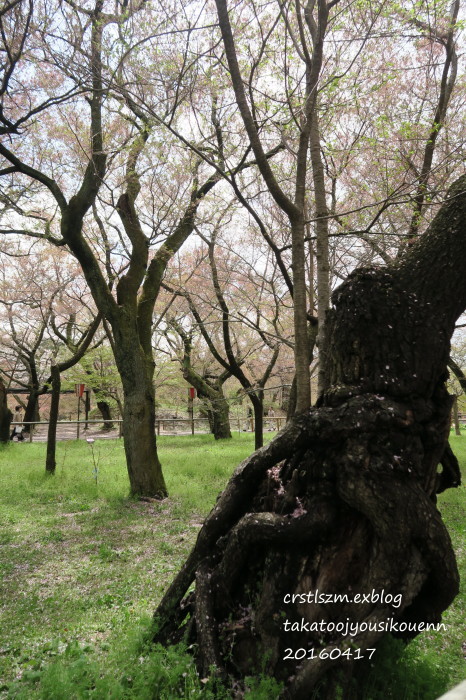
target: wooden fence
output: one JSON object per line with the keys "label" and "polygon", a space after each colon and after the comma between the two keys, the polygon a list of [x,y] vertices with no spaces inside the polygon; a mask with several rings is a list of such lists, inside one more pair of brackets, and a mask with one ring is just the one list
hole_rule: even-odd
{"label": "wooden fence", "polygon": [[[155,425],[157,435],[201,434],[210,433],[208,418],[156,418]],[[89,429],[98,425],[102,426],[105,421],[101,420],[84,420],[76,421],[70,420],[57,422],[57,439],[85,439],[90,436]],[[35,422],[24,422],[18,423],[12,422],[11,426],[33,426],[32,430],[25,432],[25,439],[30,442],[37,441],[45,441],[47,434],[48,421],[39,421]],[[230,428],[239,432],[254,432],[254,419],[249,417],[230,417]],[[264,417],[264,431],[278,431],[283,427],[286,421],[286,417]],[[100,438],[107,438],[122,437],[122,419],[110,419],[106,422],[114,424],[118,427],[111,431],[97,431]],[[76,426],[73,430],[69,430],[72,426]],[[61,427],[65,427],[64,431]]]}

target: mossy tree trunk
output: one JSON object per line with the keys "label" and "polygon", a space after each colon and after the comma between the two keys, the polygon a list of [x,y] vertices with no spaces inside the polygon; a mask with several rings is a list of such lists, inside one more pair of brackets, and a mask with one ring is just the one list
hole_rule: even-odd
{"label": "mossy tree trunk", "polygon": [[[412,626],[404,631],[404,637],[416,636],[418,623],[437,623],[458,592],[459,578],[450,538],[436,507],[436,493],[460,483],[459,466],[448,445],[452,399],[445,388],[450,339],[456,320],[466,307],[466,178],[457,180],[429,229],[401,260],[387,267],[356,270],[333,295],[333,308],[327,313],[326,357],[329,385],[318,406],[295,416],[271,443],[241,464],[206,520],[195,547],[156,611],[157,640],[166,643],[184,636],[194,647],[201,673],[216,672],[231,683],[260,672],[265,657],[268,672],[286,685],[282,697],[307,700],[319,683],[325,698],[329,684],[343,668],[347,678],[354,662],[338,655],[343,650],[374,648],[384,633],[387,620]],[[358,605],[345,600],[324,605],[312,600],[284,598],[289,595],[318,591],[328,594],[380,594]],[[319,628],[320,621],[344,626],[347,621],[360,626],[355,636]],[[315,658],[285,660],[286,649],[315,649]],[[399,608],[385,603],[380,592],[401,596]],[[299,631],[285,629],[286,620]],[[195,592],[187,592],[195,580]]]}
{"label": "mossy tree trunk", "polygon": [[137,329],[128,317],[128,324],[114,325],[114,348],[116,364],[122,380],[124,398],[123,417],[123,434],[128,473],[133,494],[160,498],[168,494],[156,448],[155,425],[155,395],[153,381],[155,365],[151,350],[145,350],[138,341]]}

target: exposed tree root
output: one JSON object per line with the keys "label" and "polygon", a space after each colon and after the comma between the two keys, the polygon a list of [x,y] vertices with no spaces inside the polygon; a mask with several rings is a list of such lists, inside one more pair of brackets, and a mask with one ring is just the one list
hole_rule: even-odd
{"label": "exposed tree root", "polygon": [[[267,670],[286,683],[285,697],[304,698],[329,669],[350,668],[351,662],[345,657],[338,662],[335,656],[346,649],[360,648],[360,654],[377,643],[390,621],[413,623],[402,636],[415,636],[414,624],[437,622],[458,591],[458,575],[450,539],[435,505],[435,497],[424,490],[426,456],[424,446],[430,439],[431,422],[424,424],[404,405],[379,396],[367,395],[348,399],[338,407],[322,407],[297,417],[268,445],[240,465],[202,528],[193,551],[155,614],[158,624],[157,641],[167,643],[188,632],[196,644],[200,671],[207,675],[214,667],[221,676],[237,679],[260,670],[267,658]],[[317,589],[325,594],[382,592],[402,595],[398,608],[370,600],[357,606],[348,602],[327,604],[297,598],[294,604],[285,603],[287,594],[304,595]],[[357,624],[367,631],[351,635],[315,630],[319,621]],[[285,661],[286,649],[316,649],[316,659]],[[195,579],[195,606],[182,604],[182,600]],[[298,623],[293,632],[284,629],[284,621]]]}
{"label": "exposed tree root", "polygon": [[[450,188],[447,200],[428,230],[400,261],[383,269],[358,269],[333,293],[333,308],[327,313],[325,347],[319,349],[329,385],[318,406],[294,418],[270,444],[240,464],[200,532],[195,547],[156,611],[157,640],[166,643],[183,636],[193,642],[203,674],[213,667],[237,689],[245,677],[265,670],[284,684],[284,698],[307,699],[318,685],[324,699],[330,698],[337,668],[351,673],[352,664],[389,631],[405,638],[416,636],[426,624],[437,623],[458,592],[459,580],[452,544],[435,505],[437,492],[459,484],[459,466],[447,445],[451,400],[445,388],[450,338],[458,315],[466,308],[466,287],[462,261],[466,260],[466,179],[465,175]],[[195,579],[195,593],[189,590]]]}

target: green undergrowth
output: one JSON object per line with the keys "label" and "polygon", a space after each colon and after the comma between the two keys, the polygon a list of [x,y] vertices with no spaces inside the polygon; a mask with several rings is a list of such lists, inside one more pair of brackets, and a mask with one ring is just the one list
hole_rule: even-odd
{"label": "green undergrowth", "polygon": [[[194,543],[199,527],[236,465],[253,450],[252,435],[235,435],[232,441],[216,442],[208,435],[161,437],[158,442],[170,497],[163,501],[140,502],[127,498],[128,484],[121,440],[96,441],[92,448],[81,440],[58,444],[56,476],[45,475],[45,444],[14,443],[0,450],[0,698],[59,700],[87,698],[177,700],[200,697],[210,699],[227,697],[210,679],[198,677],[190,655],[181,648],[154,648],[150,643],[151,613]],[[433,700],[465,677],[463,651],[466,598],[464,590],[445,615],[448,633],[424,633],[405,650],[396,642],[377,650],[375,666],[367,671],[364,700],[388,698]],[[443,493],[438,504],[450,531],[465,580],[465,491],[463,487]],[[269,678],[249,679],[246,697],[256,700],[278,697],[277,685]],[[453,448],[466,465],[466,436],[452,438]]]}

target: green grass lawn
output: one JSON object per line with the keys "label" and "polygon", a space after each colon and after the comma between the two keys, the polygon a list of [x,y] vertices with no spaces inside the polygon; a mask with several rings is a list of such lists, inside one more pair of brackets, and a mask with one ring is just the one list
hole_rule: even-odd
{"label": "green grass lawn", "polygon": [[[110,698],[171,699],[221,696],[197,678],[191,658],[177,650],[155,649],[148,643],[151,613],[191,548],[201,523],[236,465],[253,450],[252,435],[242,434],[220,445],[207,435],[159,438],[159,447],[170,497],[162,502],[137,502],[127,498],[128,484],[121,441],[96,441],[92,449],[84,442],[59,443],[57,454],[57,472],[54,478],[45,475],[45,445],[13,443],[0,451],[0,698],[63,700],[70,698]],[[392,645],[381,657],[368,682],[367,700],[382,698],[432,700],[466,676],[462,644],[466,639],[464,628],[466,595],[464,589],[445,616],[449,634],[424,634],[413,642],[402,656],[398,645]],[[465,581],[465,486],[442,495],[438,502],[451,534]],[[452,438],[454,448],[466,466],[466,436]],[[249,694],[250,698],[273,698],[270,688],[256,686]]]}

